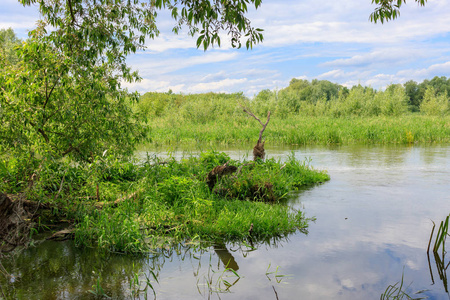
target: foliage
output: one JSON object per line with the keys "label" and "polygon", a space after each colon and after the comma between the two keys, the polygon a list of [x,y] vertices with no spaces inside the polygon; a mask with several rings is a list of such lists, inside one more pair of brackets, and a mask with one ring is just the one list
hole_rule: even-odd
{"label": "foliage", "polygon": [[419,111],[421,104],[424,99],[425,93],[428,88],[433,88],[436,96],[450,95],[450,78],[447,79],[444,75],[440,77],[436,76],[430,80],[426,79],[419,84],[411,80],[405,83],[404,85],[406,93],[409,97],[408,102],[409,107],[411,111]]}
{"label": "foliage", "polygon": [[[316,171],[291,157],[285,162],[270,160],[265,163],[231,161],[227,154],[208,151],[197,157],[190,156],[178,161],[172,159],[162,162],[155,158],[149,158],[143,162],[118,160],[113,154],[94,158],[92,163],[73,165],[69,161],[44,159],[39,161],[40,165],[35,171],[33,185],[26,181],[21,183],[20,169],[16,159],[4,162],[4,168],[9,176],[2,183],[3,190],[8,193],[21,190],[28,199],[50,204],[53,209],[48,219],[42,214],[40,222],[46,223],[63,219],[76,225],[75,239],[78,245],[97,245],[101,248],[117,252],[143,252],[170,240],[179,241],[189,238],[199,237],[204,240],[226,239],[231,240],[241,240],[249,236],[249,227],[253,224],[252,239],[262,240],[285,235],[307,227],[307,222],[301,211],[294,210],[282,202],[290,190],[328,180],[329,176],[324,172]],[[226,162],[239,168],[241,173],[220,179],[214,191],[210,191],[205,179],[211,169]],[[270,190],[254,189],[262,184],[270,186]]]}
{"label": "foliage", "polygon": [[18,0],[24,5],[39,4],[39,9],[46,25],[56,28],[50,35],[54,41],[58,40],[65,44],[70,50],[74,46],[79,50],[84,50],[81,56],[87,56],[89,60],[94,57],[105,56],[111,61],[115,61],[124,66],[125,62],[124,56],[139,49],[144,47],[146,37],[153,38],[159,34],[156,21],[159,10],[168,9],[176,23],[173,30],[176,34],[183,26],[187,26],[191,35],[199,34],[197,41],[197,46],[202,45],[205,50],[210,46],[221,43],[219,35],[222,30],[231,36],[232,47],[240,47],[242,35],[246,39],[245,44],[247,48],[251,48],[255,43],[262,41],[261,29],[252,27],[249,19],[245,16],[248,11],[248,3],[257,8],[261,5],[261,0],[241,0],[232,2],[223,0],[207,1],[191,0],[187,1],[169,0],[160,0],[144,2],[136,0],[129,1],[121,0],[117,1],[99,0],[72,0],[67,2],[44,0]]}
{"label": "foliage", "polygon": [[19,59],[15,51],[15,47],[19,46],[21,42],[17,37],[13,30],[11,28],[7,29],[0,29],[0,56],[4,57],[7,63],[13,65],[18,63]]}
{"label": "foliage", "polygon": [[20,62],[14,65],[3,62],[0,74],[0,84],[2,91],[0,98],[2,121],[0,125],[0,147],[6,150],[22,153],[33,153],[40,157],[51,156],[58,158],[68,155],[79,161],[92,161],[93,157],[108,149],[119,154],[130,154],[134,148],[144,137],[144,128],[132,112],[129,103],[135,96],[117,88],[120,81],[120,76],[114,75],[110,65],[106,64],[96,65],[88,69],[77,63],[76,59],[65,55],[42,36],[28,39],[19,49]]}
{"label": "foliage", "polygon": [[360,85],[354,86],[350,89],[324,80],[320,81],[314,80],[310,83],[306,80],[293,79],[288,87],[279,91],[264,90],[257,94],[251,102],[252,110],[263,114],[270,110],[277,115],[285,116],[298,114],[306,116],[328,116],[337,117],[360,116],[397,116],[412,112],[419,111],[427,88],[436,86],[437,94],[448,100],[446,91],[450,90],[450,81],[443,77],[436,77],[431,80],[425,80],[419,84],[409,80],[405,85],[395,84],[388,85],[385,90],[375,90],[370,87],[365,87]]}
{"label": "foliage", "polygon": [[209,93],[201,94],[188,95],[168,93],[164,93],[148,92],[141,96],[139,101],[135,107],[135,110],[153,117],[158,117],[176,114],[186,120],[195,119],[201,123],[205,123],[212,118],[219,118],[236,114],[237,110],[241,110],[237,103],[248,101],[242,93],[226,94]]}
{"label": "foliage", "polygon": [[438,94],[432,86],[429,86],[426,90],[423,100],[420,106],[420,111],[427,115],[431,115],[442,116],[448,114],[450,111],[450,100],[447,95],[447,91],[445,91],[441,94]]}
{"label": "foliage", "polygon": [[[406,0],[372,0],[372,4],[378,5],[374,12],[370,15],[370,21],[377,23],[378,19],[382,24],[385,21],[396,19],[400,14],[400,9],[403,3],[406,3]],[[424,6],[427,0],[415,0],[420,6]]]}
{"label": "foliage", "polygon": [[[130,94],[121,88],[121,81],[131,82],[141,79],[136,72],[132,72],[125,61],[127,55],[143,48],[147,37],[153,38],[159,33],[156,24],[157,11],[168,8],[176,22],[173,32],[178,32],[185,24],[193,35],[198,33],[197,46],[203,45],[205,51],[210,45],[220,44],[219,32],[225,31],[230,35],[233,47],[241,47],[241,39],[246,39],[245,45],[248,49],[263,39],[261,29],[251,27],[249,19],[245,16],[248,12],[247,1],[177,1],[161,0],[142,3],[137,0],[130,1],[86,0],[57,1],[43,0],[18,0],[23,5],[38,4],[41,18],[36,29],[30,32],[30,38],[19,50],[17,59],[11,54],[13,45],[18,44],[12,30],[1,32],[0,81],[0,113],[2,120],[0,127],[0,149],[15,153],[33,152],[39,157],[61,158],[68,155],[75,160],[92,162],[93,158],[106,150],[128,156],[144,136],[143,115],[133,114],[129,104],[137,99],[136,94]],[[252,4],[256,9],[261,5],[261,0],[253,0]]]}

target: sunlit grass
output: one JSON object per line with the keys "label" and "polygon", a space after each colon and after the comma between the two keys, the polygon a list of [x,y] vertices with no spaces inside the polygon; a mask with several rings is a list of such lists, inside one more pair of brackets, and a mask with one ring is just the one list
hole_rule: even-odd
{"label": "sunlit grass", "polygon": [[[445,143],[450,142],[450,116],[441,117],[437,116],[428,116],[417,114],[408,114],[403,116],[391,117],[384,116],[372,117],[351,117],[343,118],[291,116],[283,118],[273,115],[270,123],[264,133],[266,141],[273,144],[305,145],[314,144],[401,144],[424,143]],[[255,121],[243,115],[226,118],[212,119],[205,123],[199,123],[192,119],[179,119],[175,120],[170,117],[155,118],[150,125],[150,135],[151,143],[155,145],[165,145],[205,143],[232,145],[256,142],[260,129]]]}
{"label": "sunlit grass", "polygon": [[[164,162],[157,160],[146,161],[141,164],[123,164],[123,168],[116,168],[121,164],[106,159],[98,164],[103,170],[97,170],[94,176],[89,167],[84,170],[88,180],[80,180],[80,185],[72,188],[70,194],[73,204],[63,213],[65,217],[73,219],[76,224],[75,239],[79,246],[95,246],[115,252],[131,252],[136,253],[148,251],[154,247],[159,247],[168,241],[175,242],[195,238],[207,241],[221,240],[236,241],[251,238],[256,241],[285,236],[307,227],[308,223],[302,212],[294,209],[281,201],[287,197],[288,192],[304,186],[329,180],[327,173],[311,169],[306,163],[298,161],[292,156],[282,163],[273,159],[258,163],[232,160],[224,153],[206,152],[197,157],[188,157],[179,161],[171,158]],[[241,168],[240,172],[222,179],[216,185],[216,189],[210,190],[205,180],[207,174],[212,168],[226,162]],[[95,198],[97,183],[100,187],[100,202]],[[43,190],[41,196],[47,192]]]}

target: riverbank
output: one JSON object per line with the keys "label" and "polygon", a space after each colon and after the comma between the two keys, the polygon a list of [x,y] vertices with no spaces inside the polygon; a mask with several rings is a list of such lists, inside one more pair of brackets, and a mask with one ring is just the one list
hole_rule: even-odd
{"label": "riverbank", "polygon": [[[412,113],[400,116],[352,117],[338,118],[328,117],[296,116],[292,115],[282,118],[273,113],[269,124],[264,133],[267,143],[290,145],[327,145],[338,144],[342,145],[353,144],[383,144],[450,143],[450,116],[428,116],[417,113]],[[250,143],[254,143],[258,136],[260,128],[258,124],[244,113],[239,112],[232,115],[225,115],[219,118],[199,121],[193,118],[183,118],[183,116],[173,115],[151,118],[149,134],[150,144],[157,146],[170,146],[182,144],[191,145],[200,143],[207,144],[236,145]]]}

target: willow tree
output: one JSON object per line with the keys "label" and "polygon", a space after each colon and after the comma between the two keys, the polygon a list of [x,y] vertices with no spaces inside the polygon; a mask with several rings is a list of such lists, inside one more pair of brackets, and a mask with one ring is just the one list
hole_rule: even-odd
{"label": "willow tree", "polygon": [[169,9],[175,21],[173,30],[176,34],[184,25],[191,35],[198,35],[197,46],[206,49],[215,44],[221,45],[220,35],[223,31],[230,36],[232,47],[240,47],[243,43],[248,49],[263,39],[261,29],[253,28],[246,15],[249,5],[259,8],[261,0],[182,1],[152,0],[147,2],[139,0],[18,0],[24,5],[38,5],[41,16],[36,29],[30,32],[30,37],[17,50],[19,61],[12,63],[6,56],[6,51],[0,50],[0,114],[2,121],[0,125],[0,149],[37,153],[36,157],[50,155],[54,158],[69,156],[79,161],[88,161],[108,149],[121,154],[129,154],[145,136],[144,117],[132,112],[130,102],[137,101],[137,94],[130,93],[121,87],[122,82],[132,82],[140,79],[138,73],[131,70],[126,63],[126,56],[143,48],[146,40],[155,38],[159,33],[156,20],[159,12],[164,9]]}

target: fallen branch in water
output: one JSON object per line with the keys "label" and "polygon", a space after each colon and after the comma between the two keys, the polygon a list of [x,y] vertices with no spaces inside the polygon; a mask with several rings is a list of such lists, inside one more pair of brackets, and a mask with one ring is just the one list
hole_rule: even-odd
{"label": "fallen branch in water", "polygon": [[70,227],[65,229],[64,229],[54,233],[53,235],[47,238],[47,240],[54,240],[61,241],[69,239],[72,239],[74,235],[75,228]]}

